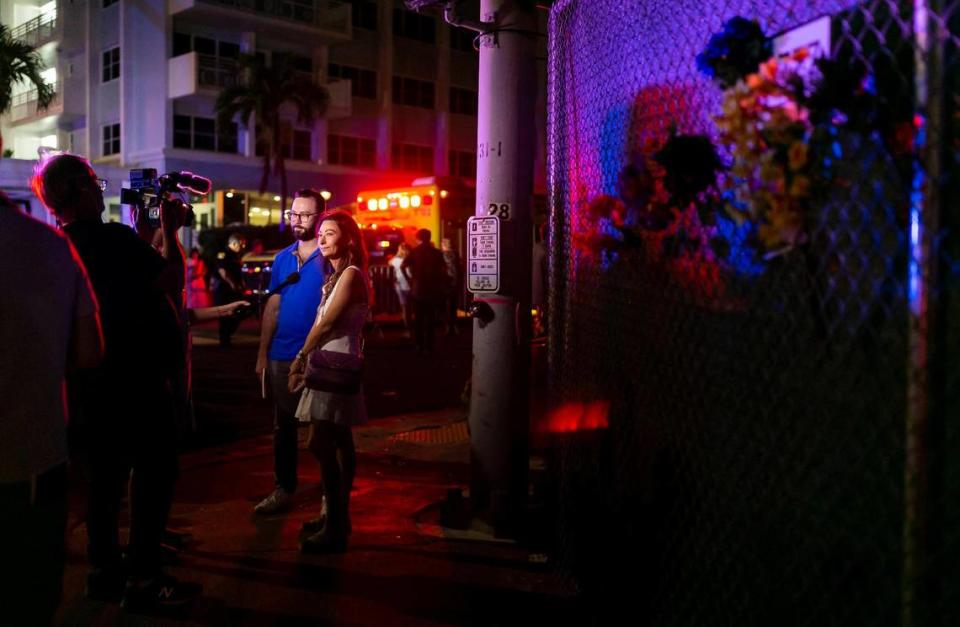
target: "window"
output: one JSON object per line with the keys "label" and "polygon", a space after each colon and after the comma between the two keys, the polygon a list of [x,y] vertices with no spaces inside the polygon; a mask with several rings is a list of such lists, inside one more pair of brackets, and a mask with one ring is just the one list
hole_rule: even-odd
{"label": "window", "polygon": [[331,63],[328,67],[328,77],[332,79],[347,79],[352,81],[351,86],[351,90],[352,96],[375,99],[377,95],[377,75],[376,71]]}
{"label": "window", "polygon": [[238,151],[237,123],[230,123],[224,126],[217,125],[217,136],[216,140],[217,144],[216,150],[219,152],[236,154]]}
{"label": "window", "polygon": [[392,146],[392,160],[394,169],[416,172],[428,173],[433,171],[433,159],[434,153],[432,147],[412,144],[403,144],[399,143]]}
{"label": "window", "polygon": [[449,107],[450,113],[461,114],[475,116],[477,115],[477,92],[471,90],[454,87],[451,87],[449,93],[450,102]]}
{"label": "window", "polygon": [[216,140],[215,123],[213,119],[196,117],[193,120],[193,148],[200,150],[214,151],[216,146]]}
{"label": "window", "polygon": [[216,56],[217,42],[212,39],[204,37],[194,37],[193,42],[193,50],[199,54],[203,54],[211,56]]}
{"label": "window", "polygon": [[393,103],[420,107],[430,109],[434,109],[434,85],[432,82],[394,76],[392,82],[393,91],[392,98]]}
{"label": "window", "polygon": [[352,24],[354,28],[360,28],[373,31],[377,31],[377,22],[378,10],[377,3],[363,0],[352,0]]}
{"label": "window", "polygon": [[393,20],[394,34],[397,36],[411,39],[431,44],[435,43],[435,22],[434,18],[403,9],[394,8]]}
{"label": "window", "polygon": [[311,58],[306,56],[290,54],[290,64],[293,70],[312,74],[313,70],[313,63]]}
{"label": "window", "polygon": [[213,151],[228,153],[237,153],[237,127],[236,123],[231,123],[224,128],[219,128],[214,119],[181,115],[174,115],[173,125],[174,129],[173,146],[179,148]]}
{"label": "window", "polygon": [[121,140],[120,139],[120,123],[105,125],[102,129],[102,156],[108,156],[120,153]]}
{"label": "window", "polygon": [[102,0],[102,8],[106,8],[117,3],[119,1],[117,0]]}
{"label": "window", "polygon": [[327,138],[327,160],[329,164],[374,168],[376,164],[376,140],[331,134]]}
{"label": "window", "polygon": [[450,40],[450,49],[465,52],[476,52],[474,46],[474,39],[477,33],[464,28],[451,27]]}
{"label": "window", "polygon": [[192,120],[191,116],[174,115],[173,120],[173,127],[174,131],[173,146],[176,148],[192,148]]}
{"label": "window", "polygon": [[238,59],[240,55],[240,45],[232,42],[218,41],[218,57],[223,58]]}
{"label": "window", "polygon": [[173,32],[172,57],[177,57],[191,52],[192,46],[192,37],[188,34],[177,32]]}
{"label": "window", "polygon": [[472,152],[451,150],[449,153],[449,171],[451,176],[455,176],[467,178],[475,178],[476,174],[476,155]]}
{"label": "window", "polygon": [[105,83],[120,77],[120,47],[115,47],[102,52],[102,82]]}
{"label": "window", "polygon": [[292,149],[287,155],[294,160],[307,161],[311,161],[312,145],[312,135],[311,131],[303,130],[294,130],[292,136]]}

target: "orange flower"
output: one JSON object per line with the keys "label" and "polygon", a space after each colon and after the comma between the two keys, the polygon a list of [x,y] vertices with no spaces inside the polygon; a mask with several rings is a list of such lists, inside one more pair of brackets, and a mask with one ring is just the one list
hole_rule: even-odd
{"label": "orange flower", "polygon": [[798,171],[807,164],[808,154],[808,145],[802,141],[795,141],[790,146],[788,150],[788,160],[789,166],[792,171]]}
{"label": "orange flower", "polygon": [[810,181],[808,177],[800,175],[795,177],[790,188],[790,195],[796,198],[801,198],[805,197],[809,194],[810,186]]}
{"label": "orange flower", "polygon": [[778,61],[776,57],[774,57],[760,64],[758,75],[767,81],[775,81],[778,67]]}

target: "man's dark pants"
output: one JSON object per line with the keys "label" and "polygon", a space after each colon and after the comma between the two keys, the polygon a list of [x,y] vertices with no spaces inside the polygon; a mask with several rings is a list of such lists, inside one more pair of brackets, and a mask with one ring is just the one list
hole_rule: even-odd
{"label": "man's dark pants", "polygon": [[111,385],[101,384],[85,391],[83,405],[88,480],[88,510],[87,514],[88,556],[92,568],[109,570],[122,568],[119,541],[119,512],[124,493],[129,484],[130,531],[128,560],[125,569],[130,575],[145,578],[155,577],[160,571],[160,546],[173,498],[178,473],[176,424],[173,395],[167,382],[127,381]]}
{"label": "man's dark pants", "polygon": [[274,429],[275,477],[276,485],[290,495],[295,492],[298,481],[297,475],[298,457],[298,421],[295,416],[301,393],[290,393],[287,387],[289,370],[291,362],[270,360],[268,364],[268,378],[273,399],[275,416]]}
{"label": "man's dark pants", "polygon": [[[232,316],[219,317],[219,342],[220,346],[226,347],[231,345],[233,335],[239,327],[241,322],[240,318]],[[222,288],[214,291],[214,297],[215,305],[219,306],[228,304],[236,301],[242,299],[242,295],[226,288]]]}
{"label": "man's dark pants", "polygon": [[434,347],[434,342],[437,310],[440,303],[440,299],[431,297],[426,298],[418,296],[415,300],[415,319],[414,323],[415,331],[415,341],[418,349],[425,351],[432,351]]}
{"label": "man's dark pants", "polygon": [[65,464],[39,475],[35,482],[0,483],[0,553],[3,557],[3,574],[0,578],[0,624],[23,625],[50,625],[61,600],[65,550],[65,534],[68,506],[67,472]]}

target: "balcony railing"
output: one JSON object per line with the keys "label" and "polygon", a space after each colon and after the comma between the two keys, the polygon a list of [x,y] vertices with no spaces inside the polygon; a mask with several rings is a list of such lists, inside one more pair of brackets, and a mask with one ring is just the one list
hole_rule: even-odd
{"label": "balcony railing", "polygon": [[45,14],[36,17],[18,26],[11,31],[12,38],[17,41],[20,41],[35,48],[53,39],[56,35],[57,23],[57,15]]}
{"label": "balcony railing", "polygon": [[37,107],[39,99],[38,96],[38,91],[34,89],[14,95],[12,99],[10,112],[11,122],[18,122],[30,118],[36,118],[55,113],[62,110],[62,91],[60,81],[54,84],[55,95],[53,99],[45,110],[38,111]]}
{"label": "balcony railing", "polygon": [[349,31],[351,20],[351,6],[344,2],[333,0],[200,0],[207,3],[228,6],[260,15],[294,22],[315,27],[324,30],[345,33]]}
{"label": "balcony railing", "polygon": [[222,58],[209,55],[197,54],[197,82],[200,87],[221,88],[232,87],[236,85],[238,73],[237,64],[235,60],[228,58]]}

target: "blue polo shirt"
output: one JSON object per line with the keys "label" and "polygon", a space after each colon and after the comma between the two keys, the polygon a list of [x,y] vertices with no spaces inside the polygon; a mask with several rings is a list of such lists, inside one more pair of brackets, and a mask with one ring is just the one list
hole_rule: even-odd
{"label": "blue polo shirt", "polygon": [[299,271],[300,279],[297,283],[284,287],[280,293],[280,303],[276,330],[269,347],[268,356],[269,360],[284,361],[292,360],[305,341],[306,337],[314,323],[321,298],[323,284],[327,275],[328,264],[317,249],[298,269],[297,242],[275,255],[272,267],[269,289],[274,290],[290,273]]}

